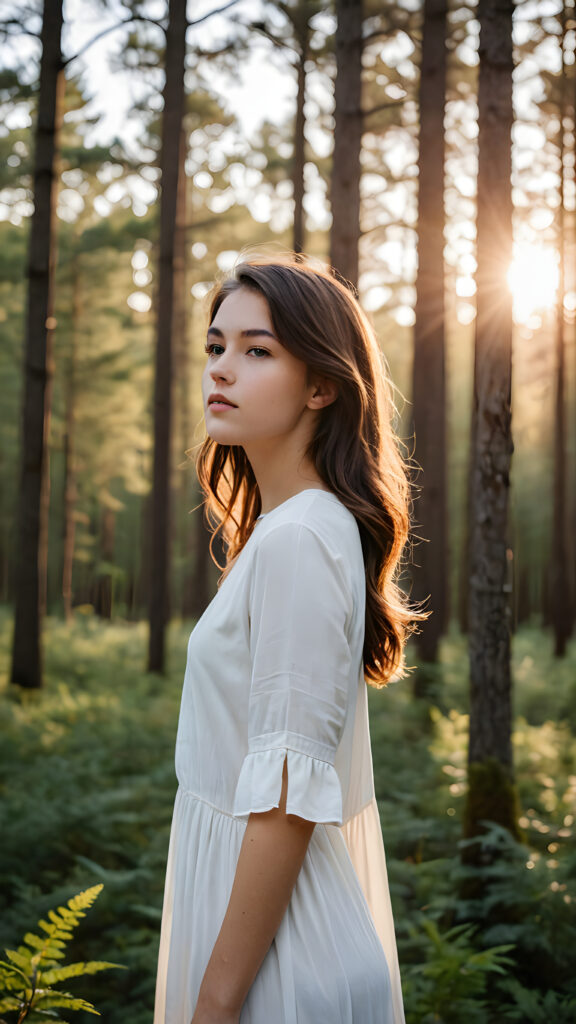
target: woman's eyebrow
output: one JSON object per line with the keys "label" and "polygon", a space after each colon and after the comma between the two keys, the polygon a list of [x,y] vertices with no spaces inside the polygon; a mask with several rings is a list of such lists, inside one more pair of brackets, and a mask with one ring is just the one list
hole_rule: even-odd
{"label": "woman's eyebrow", "polygon": [[[254,337],[265,336],[277,340],[276,336],[271,332],[264,328],[253,328],[251,329],[247,329],[240,332],[241,337],[251,338]],[[212,335],[212,336],[220,338],[224,337],[223,333],[218,327],[210,326],[207,332],[208,336]]]}

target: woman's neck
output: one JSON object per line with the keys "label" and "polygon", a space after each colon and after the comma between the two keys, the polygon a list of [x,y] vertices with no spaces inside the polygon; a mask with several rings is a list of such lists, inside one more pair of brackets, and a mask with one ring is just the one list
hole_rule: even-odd
{"label": "woman's neck", "polygon": [[325,483],[320,477],[313,463],[304,457],[298,462],[291,463],[281,459],[260,458],[253,452],[245,451],[249,460],[257,482],[261,498],[261,512],[267,513],[294,495],[306,489],[317,488],[323,490],[329,490]]}

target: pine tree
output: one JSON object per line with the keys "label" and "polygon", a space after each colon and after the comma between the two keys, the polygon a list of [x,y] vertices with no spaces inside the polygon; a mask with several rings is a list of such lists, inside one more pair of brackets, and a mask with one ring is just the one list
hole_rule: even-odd
{"label": "pine tree", "polygon": [[41,35],[42,51],[35,137],[34,176],[34,211],[31,222],[27,277],[28,285],[20,484],[19,497],[15,615],[11,675],[11,681],[25,688],[39,688],[42,683],[41,627],[46,591],[48,508],[49,501],[47,449],[49,433],[52,377],[52,337],[55,324],[53,312],[55,252],[54,223],[57,182],[55,167],[58,149],[59,109],[63,84],[61,37],[63,21],[62,0],[45,0]]}
{"label": "pine tree", "polygon": [[477,235],[478,267],[474,391],[476,433],[473,439],[473,495],[471,533],[470,619],[469,641],[470,685],[469,784],[464,831],[470,837],[482,831],[482,820],[494,821],[515,833],[517,829],[511,741],[511,690],[510,637],[511,625],[508,523],[511,454],[513,449],[511,433],[511,371],[512,303],[506,280],[512,249],[511,134],[513,119],[512,94],[512,27],[513,5],[511,0],[480,0],[479,153]]}
{"label": "pine tree", "polygon": [[340,275],[354,286],[358,284],[358,255],[360,235],[360,161],[363,122],[362,105],[362,91],[363,11],[362,0],[336,0],[337,25],[335,42],[336,60],[334,147],[330,199],[333,219],[330,237],[330,262]]}
{"label": "pine tree", "polygon": [[[413,391],[412,395],[416,458],[422,470],[418,483],[420,490],[415,508],[415,515],[425,540],[418,546],[413,595],[415,600],[422,600],[431,595],[432,616],[422,624],[417,640],[419,655],[425,662],[435,662],[438,656],[438,643],[447,621],[448,546],[446,454],[446,398],[444,281],[444,121],[446,78],[446,0],[425,0],[419,97],[420,117],[419,152],[418,263],[414,336]],[[425,673],[415,674],[415,692],[423,697]]]}
{"label": "pine tree", "polygon": [[165,672],[165,629],[169,618],[168,595],[169,579],[171,415],[173,350],[172,330],[174,310],[174,284],[173,280],[179,171],[181,166],[179,151],[184,110],[184,84],[187,22],[186,15],[186,0],[169,0],[169,19],[166,36],[164,104],[162,123],[160,234],[154,408],[154,447],[150,607],[150,629],[148,659],[148,671]]}
{"label": "pine tree", "polygon": [[568,385],[566,367],[565,313],[564,309],[566,268],[565,247],[565,122],[568,104],[567,94],[566,55],[567,17],[564,3],[560,15],[561,75],[560,79],[558,147],[559,163],[559,200],[557,210],[557,230],[560,274],[556,306],[554,388],[554,484],[553,536],[551,557],[550,592],[555,656],[565,657],[568,642],[572,629],[572,603],[570,571],[576,548],[571,549],[568,527],[568,483],[570,479],[566,454],[567,438]]}

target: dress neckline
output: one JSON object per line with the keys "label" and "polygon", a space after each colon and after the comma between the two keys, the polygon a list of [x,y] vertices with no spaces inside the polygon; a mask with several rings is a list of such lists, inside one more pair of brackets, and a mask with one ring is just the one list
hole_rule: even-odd
{"label": "dress neckline", "polygon": [[283,508],[289,503],[303,495],[312,493],[321,494],[336,502],[340,503],[340,499],[333,492],[320,488],[307,488],[289,497],[266,513],[262,513],[256,518],[256,522],[264,518],[269,516]]}

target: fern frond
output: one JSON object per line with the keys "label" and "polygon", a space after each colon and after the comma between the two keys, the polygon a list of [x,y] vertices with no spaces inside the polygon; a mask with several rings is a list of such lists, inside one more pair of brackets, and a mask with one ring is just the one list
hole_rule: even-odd
{"label": "fern frond", "polygon": [[16,1010],[20,1008],[21,1004],[20,1000],[13,996],[8,996],[0,1000],[0,1012],[8,1011],[12,1010]]}
{"label": "fern frond", "polygon": [[97,898],[103,888],[103,884],[101,883],[81,892],[68,901],[68,904],[73,911],[84,911],[90,908]]}
{"label": "fern frond", "polygon": [[56,968],[43,972],[42,977],[43,983],[49,986],[69,979],[69,978],[87,975],[92,975],[104,970],[112,968],[120,968],[122,965],[107,962],[93,961],[88,962],[80,962]]}
{"label": "fern frond", "polygon": [[52,1024],[68,1024],[54,1015],[53,1009],[81,1010],[94,1015],[101,1015],[92,1004],[67,992],[56,991],[52,986],[71,978],[100,972],[119,965],[102,961],[92,961],[61,965],[67,943],[72,939],[74,930],[103,888],[101,884],[77,894],[68,901],[68,905],[48,912],[48,920],[40,919],[39,926],[44,935],[27,932],[19,949],[6,951],[7,961],[0,961],[0,991],[6,995],[0,1002],[0,1011],[9,1010],[20,1011],[20,1020],[24,1020],[30,1011],[35,1015],[48,1017]]}
{"label": "fern frond", "polygon": [[31,966],[32,958],[30,951],[23,950],[22,946],[18,951],[14,950],[6,949],[5,953],[8,959],[11,963],[25,972],[29,972]]}
{"label": "fern frond", "polygon": [[73,1010],[81,1010],[96,1015],[100,1015],[93,1005],[85,1000],[66,992],[58,992],[48,989],[40,989],[37,991],[38,1001],[34,1003],[34,1011],[36,1012],[56,1008],[63,1008]]}
{"label": "fern frond", "polygon": [[30,948],[38,950],[44,948],[45,940],[41,937],[34,934],[34,933],[29,932],[24,935],[23,943]]}
{"label": "fern frond", "polygon": [[3,983],[12,979],[16,975],[22,978],[27,982],[29,975],[21,970],[13,964],[4,961],[0,961],[0,981]]}

